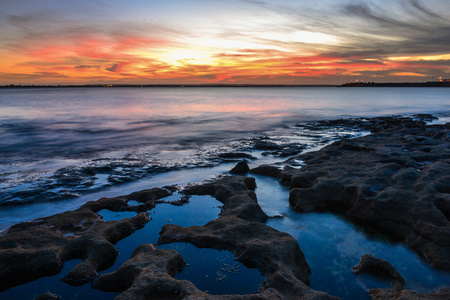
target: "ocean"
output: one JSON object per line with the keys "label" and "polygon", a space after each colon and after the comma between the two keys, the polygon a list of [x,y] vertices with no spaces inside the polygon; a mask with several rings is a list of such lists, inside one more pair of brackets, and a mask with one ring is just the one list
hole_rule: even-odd
{"label": "ocean", "polygon": [[[317,120],[398,115],[406,116],[428,113],[440,118],[435,123],[450,122],[450,89],[442,88],[261,87],[115,88],[56,88],[0,89],[0,231],[16,223],[78,208],[85,202],[107,196],[118,196],[142,189],[174,184],[183,185],[208,179],[219,174],[225,174],[237,163],[225,158],[224,153],[246,153],[254,157],[249,163],[251,167],[267,163],[283,164],[289,155],[316,150],[338,139],[356,137],[367,133],[355,128],[329,128],[314,132],[297,125]],[[439,286],[450,284],[450,276],[433,270],[421,262],[415,254],[401,246],[372,240],[364,236],[345,221],[330,214],[298,214],[289,210],[287,190],[280,186],[275,188],[277,200],[273,202],[274,192],[262,187],[278,185],[271,179],[258,177],[257,195],[263,209],[270,215],[284,214],[283,221],[269,221],[270,226],[289,233],[297,238],[313,270],[312,287],[345,298],[364,295],[364,288],[368,283],[356,283],[343,290],[341,280],[349,280],[353,275],[347,269],[356,264],[368,247],[380,255],[399,261],[400,268],[412,265],[428,277],[410,279],[417,283],[411,286],[427,292]],[[260,141],[269,141],[293,150],[286,155],[274,154],[254,146]],[[321,262],[326,256],[336,267],[326,274]],[[123,262],[128,256],[122,253],[118,261]],[[131,245],[123,246],[133,250],[140,242]],[[337,282],[333,287],[324,284],[331,281]],[[322,247],[325,252],[311,250]],[[340,255],[342,262],[335,262]],[[330,248],[331,242],[338,245]],[[8,297],[7,292],[0,296]]]}

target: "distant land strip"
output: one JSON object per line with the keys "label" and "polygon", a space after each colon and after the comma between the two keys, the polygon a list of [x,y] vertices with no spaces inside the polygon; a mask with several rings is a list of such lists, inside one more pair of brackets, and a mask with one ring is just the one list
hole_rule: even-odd
{"label": "distant land strip", "polygon": [[386,83],[364,82],[355,82],[338,85],[298,85],[276,84],[268,84],[264,85],[258,84],[184,84],[111,84],[91,84],[79,85],[75,84],[61,85],[40,85],[34,84],[30,85],[12,84],[0,86],[0,88],[74,88],[88,88],[97,87],[117,88],[134,87],[132,88],[141,87],[145,88],[166,87],[176,87],[180,88],[199,87],[450,87],[450,81],[441,82],[434,81],[430,82],[403,82],[399,83],[391,82]]}

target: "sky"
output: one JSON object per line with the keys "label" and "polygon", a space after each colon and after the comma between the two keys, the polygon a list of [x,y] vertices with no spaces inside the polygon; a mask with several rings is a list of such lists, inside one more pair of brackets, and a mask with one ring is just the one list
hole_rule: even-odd
{"label": "sky", "polygon": [[0,85],[17,84],[260,84],[340,84],[354,81],[385,82],[419,82],[450,78],[450,0],[306,0],[302,1],[276,0],[150,0],[146,1],[92,0],[63,1],[58,0],[0,0]]}

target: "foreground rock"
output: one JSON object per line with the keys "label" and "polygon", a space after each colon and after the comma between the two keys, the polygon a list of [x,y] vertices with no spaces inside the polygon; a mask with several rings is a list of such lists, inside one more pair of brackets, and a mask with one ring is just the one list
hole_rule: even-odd
{"label": "foreground rock", "polygon": [[[0,238],[0,291],[46,276],[58,274],[62,269],[65,261],[76,259],[83,259],[61,280],[72,285],[81,285],[94,279],[100,271],[110,267],[114,262],[118,254],[114,244],[141,228],[149,221],[148,214],[144,212],[139,213],[134,217],[116,221],[104,221],[101,215],[95,213],[103,209],[118,211],[128,210],[133,211],[145,211],[147,207],[154,207],[156,200],[171,193],[164,189],[152,189],[117,198],[103,198],[97,201],[89,202],[75,211],[70,211],[52,216],[18,224],[11,227]],[[127,205],[129,200],[140,201],[142,205],[134,206]]]}
{"label": "foreground rock", "polygon": [[291,190],[289,202],[294,209],[300,212],[320,212],[326,211],[343,215],[352,220],[377,229],[401,241],[416,252],[425,260],[438,269],[450,270],[450,124],[426,126],[424,122],[408,118],[377,118],[364,121],[365,127],[372,129],[373,134],[350,140],[338,141],[316,152],[307,153],[294,158],[303,160],[307,165],[300,169],[286,169],[279,176],[281,182],[290,186]]}
{"label": "foreground rock", "polygon": [[182,268],[182,261],[174,251],[160,250],[156,249],[151,245],[140,246],[133,255],[120,269],[115,272],[100,276],[93,286],[105,291],[119,291],[123,292],[117,299],[147,299],[151,298],[166,299],[338,299],[321,292],[308,288],[310,269],[296,240],[288,234],[280,232],[264,224],[267,217],[258,205],[254,190],[256,186],[254,178],[235,176],[220,178],[208,183],[189,187],[183,192],[187,194],[212,195],[224,204],[220,217],[203,226],[193,226],[187,228],[171,224],[165,225],[160,233],[158,245],[176,242],[188,242],[200,248],[204,247],[233,252],[237,260],[249,267],[257,267],[265,279],[260,288],[260,294],[244,295],[210,295],[197,289],[191,282],[173,279],[173,274]]}
{"label": "foreground rock", "polygon": [[406,283],[404,279],[398,271],[388,262],[384,260],[380,259],[366,253],[361,259],[360,263],[352,268],[352,271],[356,274],[369,274],[380,278],[389,280],[392,284],[391,288],[399,290],[403,288]]}
{"label": "foreground rock", "polygon": [[117,270],[111,273],[100,276],[93,285],[94,288],[109,292],[124,292],[116,299],[137,299],[137,297],[150,298],[166,297],[179,298],[184,296],[183,292],[186,290],[190,293],[198,291],[194,285],[187,281],[180,281],[173,278],[174,275],[182,270],[185,265],[182,256],[175,251],[170,249],[157,250],[152,244],[145,244],[137,247],[131,258],[126,262]]}
{"label": "foreground rock", "polygon": [[433,300],[431,299],[439,300],[450,299],[450,289],[447,288],[441,289],[432,294],[425,294],[415,291],[409,290],[405,290],[404,287],[406,283],[400,273],[388,262],[369,255],[364,255],[359,264],[353,267],[352,270],[356,275],[365,273],[391,281],[392,285],[389,289],[372,289],[368,291],[371,299],[384,300],[390,300],[394,299],[397,300],[404,299],[413,300],[426,299]]}

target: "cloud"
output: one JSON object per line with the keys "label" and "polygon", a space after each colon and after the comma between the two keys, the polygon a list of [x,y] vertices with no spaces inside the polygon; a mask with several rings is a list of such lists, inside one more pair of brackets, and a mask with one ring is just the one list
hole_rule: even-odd
{"label": "cloud", "polygon": [[[249,81],[265,80],[296,81],[295,77],[314,76],[318,81],[324,80],[345,81],[348,76],[368,76],[373,78],[383,76],[405,78],[406,74],[445,74],[449,72],[449,60],[444,59],[429,61],[426,56],[450,53],[450,2],[435,0],[430,1],[408,0],[397,1],[353,0],[349,2],[328,0],[314,1],[236,0],[225,3],[204,1],[176,2],[173,6],[160,2],[135,6],[133,0],[126,5],[109,2],[107,6],[95,5],[96,10],[83,12],[83,8],[89,7],[89,0],[74,3],[55,1],[50,8],[48,2],[25,6],[26,1],[9,2],[10,9],[2,9],[0,16],[2,35],[0,46],[5,58],[0,67],[13,81],[15,72],[20,77],[28,72],[30,80],[38,75],[42,78],[57,78],[58,74],[77,81],[84,80],[146,80],[154,82],[176,80],[213,82],[222,80]],[[413,61],[391,59],[400,56],[424,57]]]}
{"label": "cloud", "polygon": [[112,72],[116,72],[117,69],[119,65],[118,63],[114,64],[113,64],[109,66],[105,67],[105,70]]}

